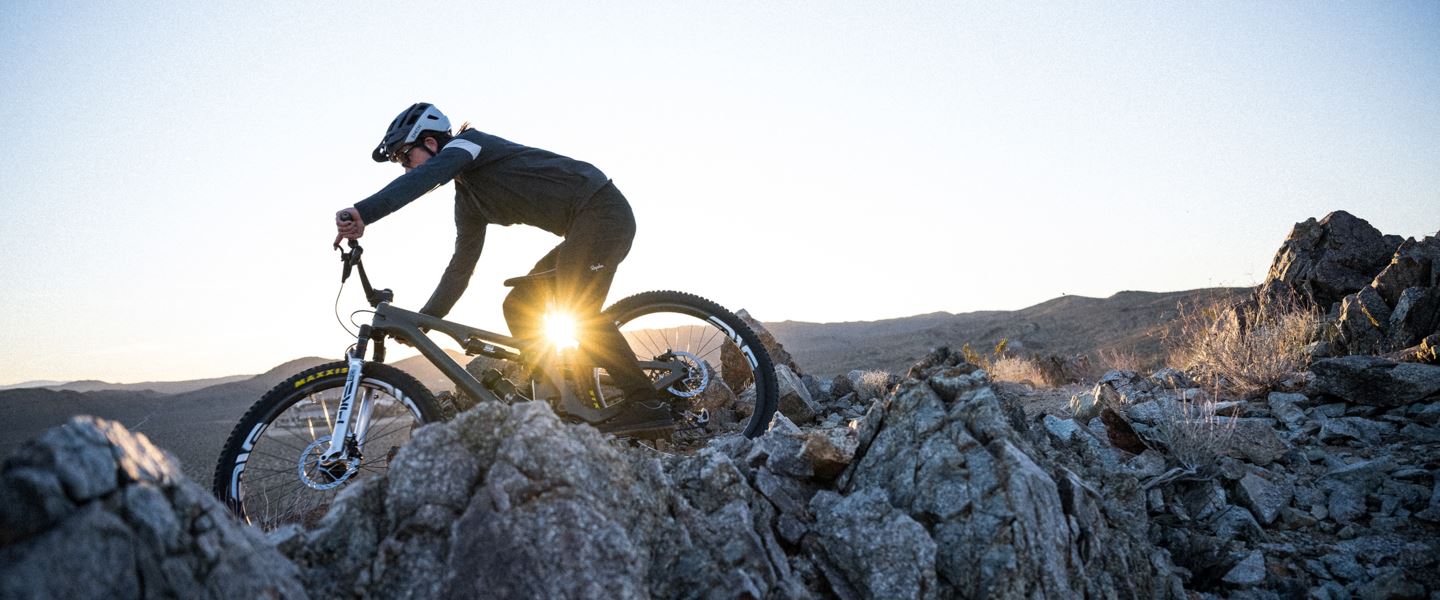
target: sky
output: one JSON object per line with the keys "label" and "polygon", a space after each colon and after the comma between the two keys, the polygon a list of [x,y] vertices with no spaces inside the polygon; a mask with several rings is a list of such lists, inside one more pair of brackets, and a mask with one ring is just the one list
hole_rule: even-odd
{"label": "sky", "polygon": [[[0,126],[12,157],[0,171],[0,385],[32,380],[157,381],[256,373],[301,355],[339,357],[352,340],[335,318],[367,307],[355,284],[340,292],[332,213],[377,191],[402,171],[368,158],[391,119],[414,101],[433,102],[457,123],[596,164],[623,190],[636,212],[639,233],[611,291],[611,300],[649,289],[689,290],[766,321],[856,322],[926,313],[1020,309],[1064,294],[1104,297],[1123,290],[1165,291],[1258,284],[1294,223],[1344,209],[1388,233],[1421,238],[1440,229],[1440,2],[540,2],[8,2],[0,3]],[[448,184],[366,229],[369,275],[408,309],[425,303],[449,257],[453,242],[453,192]],[[559,239],[534,227],[493,227],[468,292],[449,317],[503,333],[501,280],[523,273]]]}

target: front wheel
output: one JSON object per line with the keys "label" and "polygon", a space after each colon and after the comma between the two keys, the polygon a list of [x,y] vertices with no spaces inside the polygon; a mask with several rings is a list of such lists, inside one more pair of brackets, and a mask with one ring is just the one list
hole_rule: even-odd
{"label": "front wheel", "polygon": [[[664,390],[672,399],[672,406],[681,419],[671,442],[680,449],[699,447],[715,435],[737,431],[752,439],[765,431],[777,407],[777,384],[771,359],[756,335],[740,318],[714,302],[692,294],[673,291],[653,291],[639,294],[620,300],[606,310],[604,315],[616,323],[639,361],[683,364],[686,377],[667,386]],[[668,373],[656,370],[650,373],[657,378]]]}
{"label": "front wheel", "polygon": [[[443,414],[433,395],[412,376],[390,365],[365,362],[353,414],[362,444],[348,461],[331,465],[320,465],[319,457],[326,451],[348,374],[347,362],[333,362],[295,374],[266,393],[242,418],[225,443],[214,477],[214,493],[241,519],[267,530],[289,523],[312,527],[330,506],[340,489],[360,478],[382,475],[400,447],[409,441],[412,430],[423,424],[440,420]],[[369,421],[362,419],[362,400],[369,405]]]}

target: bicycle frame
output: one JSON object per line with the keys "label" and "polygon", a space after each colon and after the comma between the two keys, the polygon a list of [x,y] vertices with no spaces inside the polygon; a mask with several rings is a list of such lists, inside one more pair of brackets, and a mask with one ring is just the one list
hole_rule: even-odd
{"label": "bicycle frame", "polygon": [[[360,399],[360,422],[355,424],[352,420],[369,342],[376,341],[375,361],[383,363],[385,337],[393,337],[414,347],[463,392],[481,401],[502,401],[454,360],[426,335],[422,328],[442,333],[452,338],[470,354],[480,354],[510,361],[522,361],[521,341],[511,337],[393,306],[389,301],[391,294],[389,290],[373,290],[359,259],[361,248],[351,240],[352,253],[346,254],[342,283],[348,276],[352,265],[358,268],[367,298],[375,309],[371,324],[361,326],[353,350],[347,354],[348,368],[347,379],[327,451],[321,457],[321,463],[330,464],[347,459],[352,448],[358,451],[363,445],[371,408],[368,392]],[[539,377],[532,378],[531,398],[540,397],[535,382],[550,387],[548,397],[559,399],[554,407],[569,416],[594,424],[613,418],[622,408],[621,404],[602,407],[583,401],[568,387],[555,352],[532,362]],[[661,389],[685,378],[684,367],[674,362],[655,360],[639,362],[643,369],[669,371],[655,383]]]}

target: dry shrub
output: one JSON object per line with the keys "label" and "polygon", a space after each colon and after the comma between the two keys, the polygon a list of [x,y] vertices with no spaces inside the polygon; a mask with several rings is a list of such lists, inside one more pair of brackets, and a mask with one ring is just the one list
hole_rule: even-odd
{"label": "dry shrub", "polygon": [[1044,371],[1032,359],[1006,356],[998,358],[991,363],[987,371],[992,380],[1029,384],[1033,387],[1038,387],[1050,385],[1049,379]]}
{"label": "dry shrub", "polygon": [[1216,414],[1214,401],[1209,399],[1192,401],[1181,398],[1167,398],[1156,400],[1163,414],[1154,428],[1154,442],[1162,446],[1162,450],[1176,462],[1182,471],[1169,474],[1190,476],[1212,468],[1230,449],[1235,430],[1234,419],[1222,419]]}
{"label": "dry shrub", "polygon": [[1102,374],[1114,370],[1131,371],[1139,373],[1148,373],[1154,370],[1155,360],[1145,360],[1135,353],[1130,351],[1114,349],[1101,349],[1098,353],[1096,364],[1102,367],[1097,373]]}
{"label": "dry shrub", "polygon": [[1123,416],[1124,421],[1134,426],[1144,445],[1165,454],[1172,468],[1145,481],[1145,489],[1179,480],[1203,480],[1215,476],[1217,467],[1233,446],[1237,420],[1219,416],[1216,409],[1217,394],[1187,394],[1186,390],[1171,388],[1157,395],[1133,399],[1105,384],[1098,384],[1092,392],[1071,397],[1071,409],[1079,414],[1082,410],[1096,416],[1105,408],[1121,415],[1127,415],[1127,406],[1133,402],[1152,403],[1160,411],[1154,421],[1146,420],[1144,427]]}
{"label": "dry shrub", "polygon": [[888,372],[881,370],[862,371],[855,383],[855,390],[858,398],[863,401],[884,398],[888,392],[891,376]]}
{"label": "dry shrub", "polygon": [[1196,307],[1181,306],[1176,331],[1166,339],[1171,351],[1168,363],[1192,372],[1233,393],[1248,396],[1268,391],[1297,371],[1304,369],[1309,361],[1305,346],[1317,337],[1319,314],[1294,304],[1271,303],[1262,308],[1252,303],[1228,306],[1219,303]]}

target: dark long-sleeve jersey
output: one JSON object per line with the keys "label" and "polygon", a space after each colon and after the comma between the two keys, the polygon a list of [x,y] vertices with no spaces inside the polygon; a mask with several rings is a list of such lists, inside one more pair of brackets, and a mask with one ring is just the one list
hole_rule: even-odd
{"label": "dark long-sleeve jersey", "polygon": [[492,225],[528,224],[564,237],[576,215],[609,179],[591,164],[473,130],[466,130],[456,136],[422,165],[397,178],[380,191],[355,205],[364,223],[371,224],[448,181],[455,180],[455,220],[457,233],[454,254],[436,290],[421,312],[439,317],[446,315],[465,290],[483,248],[486,226]]}

